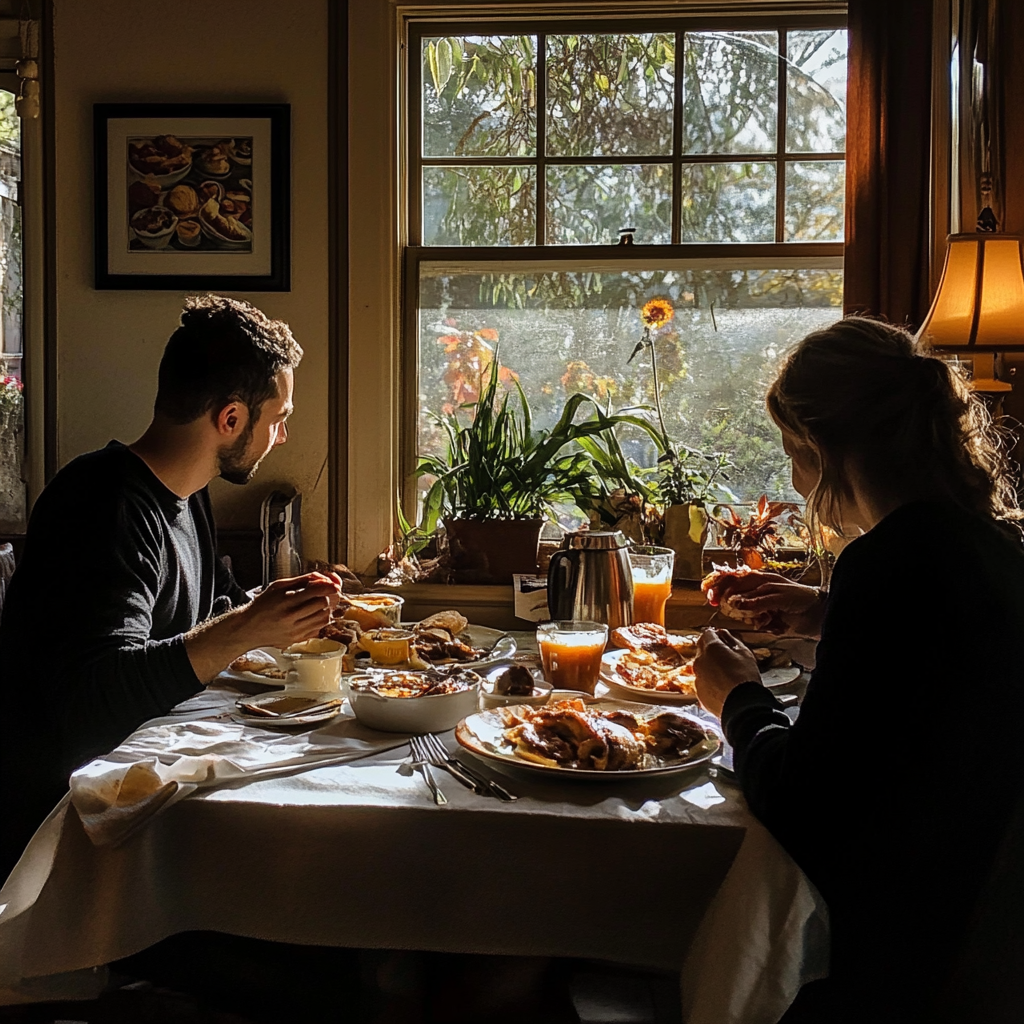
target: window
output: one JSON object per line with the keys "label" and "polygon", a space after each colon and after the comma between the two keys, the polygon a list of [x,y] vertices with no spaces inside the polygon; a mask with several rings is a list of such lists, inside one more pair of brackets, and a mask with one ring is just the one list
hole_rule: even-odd
{"label": "window", "polygon": [[14,93],[4,86],[0,84],[0,532],[23,532],[27,523],[25,472],[25,411],[23,373],[24,350],[22,324],[22,224],[20,200],[21,163],[21,122],[14,108]]}
{"label": "window", "polygon": [[[407,472],[415,454],[444,442],[432,415],[474,400],[480,370],[498,350],[500,361],[519,377],[539,426],[551,425],[569,394],[579,390],[616,407],[650,404],[655,392],[649,362],[628,359],[641,334],[640,309],[652,297],[670,298],[674,320],[656,333],[666,418],[675,441],[729,455],[735,464],[729,483],[737,500],[793,496],[779,436],[764,411],[764,389],[790,343],[841,316],[844,189],[846,34],[840,19],[790,19],[785,23],[646,18],[637,22],[489,26],[419,23],[409,29],[407,107],[408,139],[404,338],[406,377],[416,382],[414,403],[408,394],[402,434]],[[639,430],[622,435],[627,452],[641,465],[653,463],[654,446]],[[632,229],[633,245],[617,245],[622,229]]]}

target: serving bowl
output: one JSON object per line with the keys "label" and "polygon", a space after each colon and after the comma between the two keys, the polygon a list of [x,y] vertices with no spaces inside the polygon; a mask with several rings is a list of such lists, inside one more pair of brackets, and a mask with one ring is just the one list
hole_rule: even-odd
{"label": "serving bowl", "polygon": [[335,617],[351,619],[358,622],[365,630],[381,626],[375,617],[376,613],[383,615],[391,626],[398,627],[400,623],[404,598],[398,595],[389,593],[362,593],[344,596],[345,604],[339,605]]}
{"label": "serving bowl", "polygon": [[157,232],[152,232],[144,229],[140,226],[148,216],[152,216],[152,210],[163,208],[157,207],[137,211],[130,219],[130,224],[135,237],[144,247],[152,249],[162,249],[168,246],[177,228],[179,218],[170,211],[165,211],[170,217],[169,226]]}
{"label": "serving bowl", "polygon": [[381,731],[420,734],[431,732],[442,732],[455,727],[460,721],[478,709],[480,683],[451,693],[426,696],[400,697],[383,696],[369,687],[380,680],[378,676],[366,673],[353,676],[348,681],[348,693],[350,705],[355,716],[367,726]]}

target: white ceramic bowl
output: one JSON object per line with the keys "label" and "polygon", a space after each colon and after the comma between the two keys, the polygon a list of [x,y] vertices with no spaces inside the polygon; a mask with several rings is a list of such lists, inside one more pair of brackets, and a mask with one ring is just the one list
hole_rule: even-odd
{"label": "white ceramic bowl", "polygon": [[280,653],[289,671],[287,685],[304,690],[323,692],[341,692],[342,659],[347,649],[345,645],[331,640],[315,638],[292,645]]}
{"label": "white ceramic bowl", "polygon": [[[354,602],[356,614],[348,614],[347,610],[353,606],[344,602],[339,604],[336,616],[346,618],[351,618],[362,623],[361,614],[371,615],[375,612],[382,613],[391,625],[396,627],[400,625],[404,598],[396,594],[384,593],[362,593],[346,595],[346,601]],[[370,625],[363,628],[375,628]],[[371,618],[366,622],[372,622]]]}
{"label": "white ceramic bowl", "polygon": [[420,697],[387,697],[359,687],[360,682],[370,680],[370,676],[356,676],[349,679],[348,694],[351,708],[356,717],[368,727],[382,731],[416,734],[445,731],[454,727],[464,718],[478,710],[479,684],[451,693]]}
{"label": "white ceramic bowl", "polygon": [[147,214],[149,210],[139,210],[132,217],[131,222],[132,232],[136,239],[144,246],[151,249],[162,249],[168,246],[177,228],[178,219],[172,212],[170,226],[159,232],[150,232],[137,229],[134,223],[137,219],[141,221],[142,215]]}
{"label": "white ceramic bowl", "polygon": [[552,690],[552,685],[544,680],[539,671],[530,673],[534,676],[534,689],[531,695],[525,696],[495,693],[494,688],[496,678],[506,669],[502,668],[497,668],[489,672],[480,690],[480,709],[485,710],[521,704],[533,706],[542,706],[548,703],[551,698]]}

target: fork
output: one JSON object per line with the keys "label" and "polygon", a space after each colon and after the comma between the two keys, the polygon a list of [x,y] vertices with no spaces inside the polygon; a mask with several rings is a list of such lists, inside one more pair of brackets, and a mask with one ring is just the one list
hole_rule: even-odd
{"label": "fork", "polygon": [[440,806],[447,804],[447,800],[434,779],[430,767],[431,762],[429,754],[418,736],[411,736],[409,742],[413,764],[419,767],[429,788],[435,804]]}
{"label": "fork", "polygon": [[[510,793],[500,785],[475,771],[463,762],[451,755],[438,736],[431,732],[421,738],[434,765],[445,768],[458,779],[469,785],[480,795],[490,794],[506,802],[513,802],[519,798]],[[463,775],[468,782],[464,781]]]}

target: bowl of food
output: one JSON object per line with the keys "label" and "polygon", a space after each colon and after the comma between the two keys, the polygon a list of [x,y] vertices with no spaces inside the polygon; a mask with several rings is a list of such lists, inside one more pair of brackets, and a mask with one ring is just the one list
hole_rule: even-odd
{"label": "bowl of food", "polygon": [[477,710],[482,677],[471,670],[459,668],[448,672],[433,670],[425,671],[370,672],[351,677],[348,682],[348,692],[351,708],[356,717],[368,727],[382,731],[416,734],[446,731]]}
{"label": "bowl of food", "polygon": [[339,691],[341,687],[342,660],[346,650],[345,645],[329,639],[314,638],[293,644],[282,651],[278,661],[289,670],[288,682],[304,690],[327,692]]}
{"label": "bowl of food", "polygon": [[198,221],[190,220],[180,220],[176,228],[178,244],[188,247],[195,247],[199,245],[202,239],[201,229]]}
{"label": "bowl of food", "polygon": [[128,143],[128,163],[130,180],[150,179],[161,191],[175,185],[187,176],[192,169],[193,149],[173,135],[162,135],[147,139],[130,139]]}
{"label": "bowl of food", "polygon": [[194,156],[195,163],[201,174],[209,178],[218,179],[224,179],[230,175],[232,168],[224,143],[199,149]]}
{"label": "bowl of food", "polygon": [[154,206],[147,209],[140,210],[131,217],[130,226],[135,237],[145,248],[156,249],[167,248],[178,224],[178,218],[169,210],[160,206]]}
{"label": "bowl of food", "polygon": [[251,249],[253,236],[251,231],[235,217],[223,214],[218,201],[210,199],[200,208],[199,219],[203,233],[221,249],[247,250]]}
{"label": "bowl of food", "polygon": [[240,166],[251,166],[252,162],[252,139],[247,137],[245,138],[235,138],[228,140],[223,144],[227,155],[232,162]]}
{"label": "bowl of food", "polygon": [[485,679],[481,687],[480,696],[480,709],[488,709],[523,704],[533,706],[542,706],[549,701],[552,691],[552,685],[544,680],[538,669],[534,671],[522,665],[513,665],[492,670]]}
{"label": "bowl of food", "polygon": [[351,595],[343,594],[334,617],[357,621],[363,629],[368,630],[381,627],[397,627],[400,623],[404,598],[395,594],[383,593],[368,593]]}

